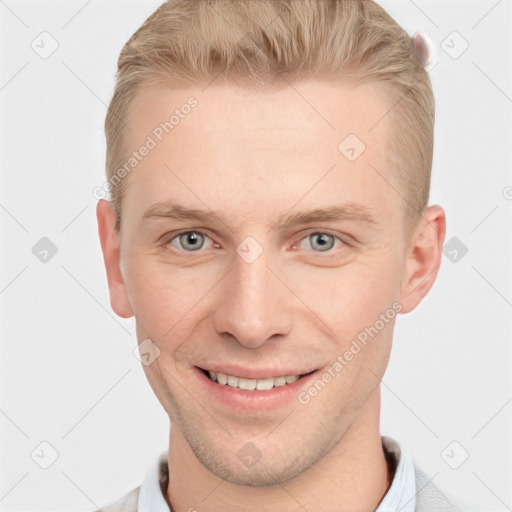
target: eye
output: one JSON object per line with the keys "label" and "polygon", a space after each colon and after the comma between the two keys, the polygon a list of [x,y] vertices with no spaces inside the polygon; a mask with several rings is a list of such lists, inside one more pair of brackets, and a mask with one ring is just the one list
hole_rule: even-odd
{"label": "eye", "polygon": [[183,232],[175,236],[164,245],[171,245],[179,250],[187,252],[194,252],[199,250],[203,248],[207,239],[211,241],[208,236],[204,232],[200,231],[186,231],[188,232]]}
{"label": "eye", "polygon": [[[179,251],[184,252],[196,252],[201,250],[211,248],[213,244],[217,247],[219,246],[213,243],[211,239],[205,232],[198,230],[192,230],[179,233],[163,244],[170,245]],[[309,247],[306,247],[306,250],[311,250],[315,252],[328,252],[336,246],[336,239],[342,245],[348,245],[338,237],[325,232],[316,232],[310,234],[299,241],[294,247],[304,248],[303,243],[306,242]]]}
{"label": "eye", "polygon": [[328,252],[334,247],[337,240],[343,244],[345,244],[341,239],[335,236],[328,233],[322,232],[316,232],[310,234],[304,238],[299,242],[299,245],[305,241],[309,243],[308,244],[314,252]]}

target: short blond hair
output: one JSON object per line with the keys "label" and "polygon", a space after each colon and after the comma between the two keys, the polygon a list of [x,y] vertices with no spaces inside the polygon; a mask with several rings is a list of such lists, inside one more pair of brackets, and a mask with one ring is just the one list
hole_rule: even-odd
{"label": "short blond hair", "polygon": [[151,15],[126,43],[119,56],[115,90],[105,120],[106,146],[106,173],[116,217],[116,230],[120,227],[125,180],[112,181],[126,156],[126,118],[131,102],[142,87],[152,83],[165,83],[172,87],[204,87],[209,84],[227,82],[249,89],[265,86],[282,87],[301,80],[315,79],[384,85],[389,105],[388,119],[392,134],[392,159],[405,206],[406,231],[415,225],[428,204],[433,150],[434,98],[428,73],[415,57],[410,35],[373,0],[168,0]]}

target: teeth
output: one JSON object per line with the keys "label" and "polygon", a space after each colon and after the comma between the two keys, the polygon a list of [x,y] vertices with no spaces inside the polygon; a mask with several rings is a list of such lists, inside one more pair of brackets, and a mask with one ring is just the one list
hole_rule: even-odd
{"label": "teeth", "polygon": [[255,390],[257,387],[257,381],[256,379],[252,379],[238,378],[238,387],[243,390]]}
{"label": "teeth", "polygon": [[229,375],[219,372],[217,373],[209,370],[208,374],[212,380],[218,382],[219,384],[226,385],[249,391],[258,390],[262,391],[271,389],[274,387],[280,387],[294,382],[298,380],[300,376],[296,375],[278,376],[280,377],[261,379],[248,379]]}
{"label": "teeth", "polygon": [[228,375],[230,376],[227,376],[227,384],[232,387],[238,387],[238,377],[232,376]]}
{"label": "teeth", "polygon": [[283,376],[274,379],[274,386],[277,387],[284,386],[286,383],[285,377]]}
{"label": "teeth", "polygon": [[256,389],[259,390],[268,390],[273,388],[274,384],[274,379],[272,378],[269,378],[265,379],[257,380]]}

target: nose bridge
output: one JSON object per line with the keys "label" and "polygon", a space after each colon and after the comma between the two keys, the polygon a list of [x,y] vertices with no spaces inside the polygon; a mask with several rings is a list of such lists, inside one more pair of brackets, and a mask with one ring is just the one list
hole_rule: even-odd
{"label": "nose bridge", "polygon": [[252,348],[256,348],[263,344],[274,334],[285,334],[289,329],[291,320],[285,309],[284,287],[267,267],[269,253],[261,250],[255,252],[256,248],[248,240],[248,245],[240,244],[237,249],[233,264],[233,268],[224,286],[223,296],[215,313],[215,327],[220,334],[229,333],[242,345]]}

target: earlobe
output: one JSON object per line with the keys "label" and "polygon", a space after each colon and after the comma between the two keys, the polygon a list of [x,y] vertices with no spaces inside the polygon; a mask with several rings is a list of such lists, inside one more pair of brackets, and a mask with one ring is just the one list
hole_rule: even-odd
{"label": "earlobe", "polygon": [[407,313],[415,309],[431,289],[436,279],[440,267],[446,228],[445,212],[439,205],[433,205],[426,209],[418,227],[412,236],[405,256],[404,269],[404,275],[401,288],[400,301],[403,307],[401,314]]}
{"label": "earlobe", "polygon": [[103,199],[98,201],[96,211],[98,226],[98,232],[107,276],[110,298],[110,303],[112,308],[116,314],[123,318],[129,318],[133,316],[133,310],[130,302],[122,273],[120,267],[120,247],[119,236],[115,229],[115,213],[111,203]]}

